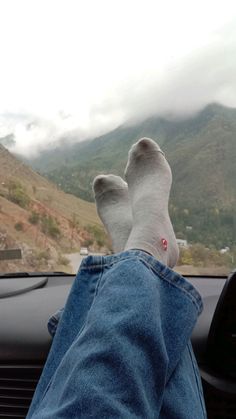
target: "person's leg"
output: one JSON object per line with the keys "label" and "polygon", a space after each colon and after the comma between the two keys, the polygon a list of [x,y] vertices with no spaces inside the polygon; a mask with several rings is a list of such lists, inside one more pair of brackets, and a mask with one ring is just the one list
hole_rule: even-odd
{"label": "person's leg", "polygon": [[162,419],[192,419],[207,418],[202,386],[200,375],[190,341],[182,354],[179,362],[165,388],[162,406],[159,418]]}
{"label": "person's leg", "polygon": [[[89,299],[90,303],[82,308],[82,318],[86,319],[81,333],[81,322],[69,321],[73,318],[79,320],[81,307],[76,304],[79,287],[74,286],[65,309],[64,321],[60,321],[58,331],[41,380],[42,385],[38,387],[29,415],[34,418],[64,417],[157,417],[161,408],[160,417],[189,418],[189,411],[194,410],[198,419],[206,416],[200,402],[201,396],[201,386],[197,384],[199,377],[198,371],[194,369],[193,357],[186,357],[187,337],[191,334],[191,325],[195,320],[185,312],[183,296],[187,296],[194,306],[199,308],[201,304],[199,295],[184,279],[165,268],[150,256],[142,252],[135,253],[135,267],[130,257],[131,251],[111,259],[101,260],[104,270],[103,276],[99,279],[102,269],[97,260],[89,259],[87,277],[94,283],[101,284],[106,275],[103,291],[115,288],[117,292],[114,296],[116,310],[106,299],[106,293],[100,293],[100,285]],[[163,243],[148,234],[151,230],[146,221],[147,213],[145,206],[138,204],[139,212],[143,211],[145,243],[150,239],[155,241],[160,259],[163,254],[173,267],[175,243],[169,242],[167,248],[163,249]],[[141,145],[148,153],[141,153],[141,163],[145,171],[144,182],[139,182],[134,185],[133,198],[138,195],[145,189],[151,194],[152,190],[147,188],[147,155],[150,159],[150,146],[153,147],[152,141],[141,141]],[[163,209],[167,208],[168,194],[164,193],[160,212],[151,207],[151,221],[153,231],[158,231],[163,214],[169,228],[168,214],[163,213]],[[159,196],[154,194],[153,198],[158,201],[162,190],[166,184],[163,175],[167,170],[159,170],[165,162],[154,158],[155,164],[150,166],[161,187],[157,188]],[[157,279],[156,285],[166,281],[170,294],[161,292],[162,287],[157,286],[156,295],[148,286],[150,271]],[[88,352],[84,344],[87,340],[93,342],[90,336],[96,334],[96,326],[101,331],[104,323],[104,339],[95,340],[93,349],[88,344]],[[101,390],[92,407],[90,403],[92,399],[89,389],[93,389],[93,379],[96,388]],[[99,315],[99,301],[107,315],[91,322],[91,313]],[[172,289],[173,285],[182,297],[174,299],[178,309],[172,303]],[[127,366],[124,376],[117,374],[117,359],[119,364]],[[143,313],[143,325],[150,318],[150,330],[147,326],[145,334],[139,314]],[[183,404],[176,401],[184,394],[188,395],[183,412]],[[183,330],[174,327],[176,321],[190,326]],[[109,345],[110,341],[106,339],[108,327],[113,341],[114,351]],[[126,331],[121,336],[116,331],[114,322],[117,316],[120,331]],[[175,353],[172,347],[177,350],[176,367],[169,362]],[[82,391],[83,382],[87,383],[88,397]],[[83,404],[79,415],[72,416],[74,409],[79,408]],[[142,275],[146,287],[140,287],[140,279],[138,274]],[[51,396],[56,397],[58,394],[59,402],[51,403]],[[123,262],[126,262],[127,276],[123,273]],[[159,326],[153,330],[151,326],[156,320]],[[139,265],[139,261],[148,269],[144,272]],[[171,229],[166,229],[168,240],[171,236]],[[74,362],[76,366],[71,372],[68,368]],[[83,266],[84,271],[77,279],[81,280],[86,271]],[[106,387],[110,376],[111,388]],[[132,317],[121,315],[126,313],[129,306],[128,312]],[[70,337],[60,341],[60,336],[66,336]],[[74,354],[78,354],[78,363],[74,358]],[[142,185],[139,193],[137,189],[138,184]],[[149,299],[147,291],[148,287],[151,293]],[[87,367],[83,372],[84,360]],[[174,406],[173,416],[169,414]],[[136,239],[135,247],[140,248]],[[89,294],[85,292],[85,302]],[[144,250],[151,252],[153,247]],[[151,318],[154,312],[158,317]],[[97,356],[101,349],[102,357]],[[134,318],[139,324],[131,322]],[[160,360],[159,369],[155,367]],[[132,403],[126,402],[133,397]],[[73,309],[78,312],[73,316]],[[181,317],[176,319],[176,312]],[[140,382],[140,387],[133,385]],[[138,287],[135,291],[134,282]],[[98,378],[99,386],[95,383]],[[131,333],[135,329],[137,334]],[[152,384],[158,384],[156,388]],[[123,397],[119,397],[120,391]],[[78,393],[74,392],[77,387]],[[159,167],[157,172],[155,166]],[[142,305],[142,301],[147,303]]]}
{"label": "person's leg", "polygon": [[[67,323],[61,319],[53,344],[52,351],[48,359],[45,371],[50,371],[48,364],[53,362],[53,357],[60,361],[48,383],[46,389],[38,388],[35,395],[37,402],[32,405],[28,417],[33,419],[86,417],[103,418],[134,418],[141,417],[150,418],[159,417],[165,397],[165,391],[185,350],[198,314],[201,310],[201,299],[196,290],[180,276],[163,265],[152,257],[141,251],[128,251],[115,256],[99,257],[89,257],[84,262],[79,277],[81,282],[96,279],[97,287],[93,294],[93,301],[82,323],[76,316],[78,309],[77,300],[80,296],[78,284],[74,286],[68,299],[63,316],[68,312]],[[74,328],[76,321],[81,322],[76,336],[70,335],[70,328]],[[205,417],[200,406],[195,417],[199,419]],[[185,403],[191,406],[191,400],[186,400]]]}
{"label": "person's leg", "polygon": [[[168,200],[172,177],[170,167],[159,146],[150,139],[145,137],[141,139],[135,144],[131,148],[125,172],[129,185],[120,177],[112,174],[108,175],[99,175],[94,179],[93,188],[97,212],[108,233],[112,240],[113,252],[120,252],[126,249],[139,247],[145,249],[154,255],[158,255],[162,261],[173,267],[177,260],[178,256],[178,252],[176,246],[176,241],[168,213]],[[63,308],[50,317],[48,324],[49,333],[54,337],[58,324],[63,312]],[[166,239],[166,245],[161,239],[157,240],[157,232],[164,230],[163,234],[167,235],[169,242],[170,232],[172,241],[169,245]],[[141,230],[137,242],[137,236],[134,243],[134,235],[137,235],[137,230]],[[154,235],[154,245],[149,244],[152,239],[151,235]],[[135,219],[135,227],[132,232],[133,222],[133,214]],[[163,222],[163,219],[166,219],[164,227],[159,224]],[[151,234],[147,230],[147,226],[149,230],[151,225]],[[148,205],[146,199],[151,200]],[[140,204],[137,207],[137,198]],[[142,219],[138,222],[138,217]],[[147,217],[147,222],[143,220]]]}
{"label": "person's leg", "polygon": [[[93,302],[96,291],[102,272],[100,263],[97,270],[93,265],[94,257],[89,256],[86,260],[86,267],[84,270],[84,261],[82,261],[80,269],[75,279],[66,303],[64,308],[51,317],[48,323],[48,329],[53,338],[53,341],[48,356],[30,407],[30,412],[33,412],[39,403],[52,377],[65,354],[75,340],[85,323],[88,313]],[[91,262],[93,266],[91,270],[87,269],[87,265]]]}

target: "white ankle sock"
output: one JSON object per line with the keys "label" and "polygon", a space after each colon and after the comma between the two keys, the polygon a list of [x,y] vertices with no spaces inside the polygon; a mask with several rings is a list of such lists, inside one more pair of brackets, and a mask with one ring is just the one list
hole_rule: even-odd
{"label": "white ankle sock", "polygon": [[169,195],[172,181],[171,169],[160,148],[153,140],[144,137],[131,147],[125,172],[125,176],[128,184],[129,193],[133,217],[133,227],[124,250],[133,249],[140,249],[146,251],[151,254],[159,260],[170,267],[174,267],[177,262],[179,253],[173,228],[169,217],[168,208]]}
{"label": "white ankle sock", "polygon": [[119,252],[123,251],[131,230],[132,228],[132,214],[129,199],[127,183],[119,176],[111,175],[99,175],[94,179],[93,186],[97,210],[98,214],[111,238],[114,252]]}

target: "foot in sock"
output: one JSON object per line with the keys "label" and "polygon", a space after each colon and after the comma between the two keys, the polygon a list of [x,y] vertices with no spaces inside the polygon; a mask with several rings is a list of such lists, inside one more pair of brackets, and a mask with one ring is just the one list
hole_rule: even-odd
{"label": "foot in sock", "polygon": [[151,254],[163,263],[170,267],[174,267],[177,262],[179,254],[175,236],[168,212],[168,202],[172,179],[171,169],[160,148],[153,140],[144,137],[131,147],[128,158],[128,162],[125,171],[125,175],[128,186],[133,218],[133,227],[124,250],[135,249],[141,249]]}
{"label": "foot in sock", "polygon": [[99,175],[94,179],[93,186],[97,210],[98,214],[111,238],[114,252],[119,252],[123,251],[131,230],[132,228],[132,215],[128,192],[128,187],[126,182],[121,177],[113,175]]}

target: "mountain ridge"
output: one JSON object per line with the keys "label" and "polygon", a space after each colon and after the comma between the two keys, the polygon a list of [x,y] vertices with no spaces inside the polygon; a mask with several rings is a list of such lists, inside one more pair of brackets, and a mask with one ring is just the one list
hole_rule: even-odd
{"label": "mountain ridge", "polygon": [[[112,173],[123,176],[128,150],[133,143],[143,136],[151,137],[159,143],[165,153],[172,168],[173,176],[173,183],[170,202],[170,212],[178,236],[194,242],[200,242],[221,247],[228,245],[233,246],[235,242],[236,230],[235,210],[236,198],[236,109],[216,104],[210,104],[196,115],[184,120],[166,120],[160,117],[150,118],[142,123],[134,126],[123,126],[95,139],[63,148],[45,152],[41,156],[31,162],[32,166],[43,173],[58,185],[68,192],[92,201],[91,184],[94,177],[100,173]],[[185,230],[189,224],[192,230]],[[218,226],[214,232],[214,225]],[[187,218],[186,213],[191,214]]]}

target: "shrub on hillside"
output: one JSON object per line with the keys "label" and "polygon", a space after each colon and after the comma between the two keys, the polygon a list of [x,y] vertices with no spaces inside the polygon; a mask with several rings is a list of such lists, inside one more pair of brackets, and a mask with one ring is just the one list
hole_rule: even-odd
{"label": "shrub on hillside", "polygon": [[61,253],[58,257],[58,264],[61,265],[68,266],[70,263],[69,259],[63,255]]}
{"label": "shrub on hillside", "polygon": [[85,239],[81,242],[81,246],[83,247],[87,247],[87,248],[92,245],[93,245],[93,240],[91,239]]}
{"label": "shrub on hillside", "polygon": [[87,225],[86,227],[86,231],[93,237],[99,247],[101,247],[105,245],[107,240],[105,232],[100,226],[94,225]]}
{"label": "shrub on hillside", "polygon": [[52,216],[45,214],[41,216],[41,228],[42,232],[50,236],[55,239],[60,237],[61,233],[57,221]]}
{"label": "shrub on hillside", "polygon": [[30,198],[27,194],[24,188],[20,183],[21,182],[14,181],[10,181],[7,186],[8,190],[8,194],[7,198],[11,201],[20,206],[23,208],[27,208],[30,202]]}
{"label": "shrub on hillside", "polygon": [[200,244],[193,244],[188,248],[184,249],[184,248],[180,249],[180,255],[178,263],[180,265],[191,265],[200,267],[215,266],[223,266],[232,267],[234,262],[236,258],[236,253],[234,249],[224,254],[223,254],[218,250],[214,247],[208,248]]}
{"label": "shrub on hillside", "polygon": [[23,231],[23,223],[21,222],[17,222],[14,226],[17,231]]}
{"label": "shrub on hillside", "polygon": [[28,220],[30,223],[35,225],[39,223],[40,217],[40,216],[37,212],[33,211],[30,215],[28,219]]}
{"label": "shrub on hillside", "polygon": [[44,250],[37,252],[37,256],[36,256],[39,262],[47,262],[50,258],[50,251],[47,250],[49,249],[45,250]]}

